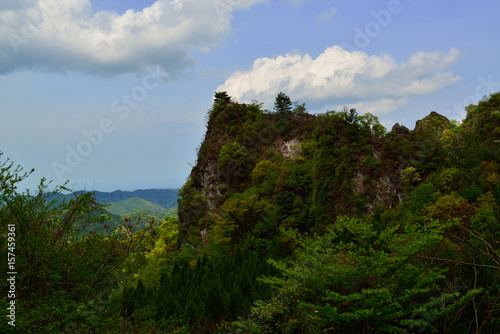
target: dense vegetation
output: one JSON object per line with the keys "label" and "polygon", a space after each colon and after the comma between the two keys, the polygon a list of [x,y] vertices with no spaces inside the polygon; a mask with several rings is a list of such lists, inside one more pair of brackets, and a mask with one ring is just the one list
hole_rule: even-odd
{"label": "dense vegetation", "polygon": [[156,291],[145,287],[140,279],[136,288],[130,287],[124,291],[121,315],[145,320],[152,319],[159,323],[166,323],[172,326],[186,324],[195,325],[202,323],[204,327],[215,329],[218,321],[225,319],[232,319],[248,310],[254,300],[271,298],[272,288],[256,280],[261,276],[274,274],[275,272],[270,264],[263,262],[255,252],[245,252],[237,251],[234,257],[216,257],[208,258],[206,254],[196,261],[196,265],[191,269],[187,261],[181,265],[176,261],[170,273],[163,273]]}
{"label": "dense vegetation", "polygon": [[[163,220],[167,217],[177,217],[177,211],[178,189],[145,189],[147,190],[125,191],[118,190],[111,192],[104,192],[98,191],[92,192],[95,197],[97,202],[106,205],[102,212],[109,214],[109,219],[108,224],[116,227],[124,218],[133,217],[149,217],[158,220]],[[55,199],[59,202],[70,199],[85,192],[80,191],[69,194],[56,193],[49,196],[50,200]]]}
{"label": "dense vegetation", "polygon": [[[0,326],[5,333],[376,333],[493,333],[500,325],[500,92],[467,109],[467,117],[459,124],[433,112],[418,123],[413,131],[397,124],[388,133],[373,114],[359,115],[354,108],[312,116],[306,112],[305,104],[292,103],[287,94],[278,94],[273,112],[264,111],[259,104],[236,104],[225,92],[216,92],[213,106],[207,116],[207,133],[198,151],[198,160],[180,193],[179,218],[150,219],[140,213],[121,218],[120,226],[109,226],[109,216],[91,193],[75,194],[71,200],[49,202],[47,188],[43,181],[37,194],[18,193],[16,186],[26,175],[5,160],[0,167],[0,212],[2,252],[4,259],[8,224],[17,225],[16,257],[18,272],[18,315],[15,329],[4,322]],[[8,289],[4,279],[1,291]],[[8,308],[4,297],[1,308]]]}

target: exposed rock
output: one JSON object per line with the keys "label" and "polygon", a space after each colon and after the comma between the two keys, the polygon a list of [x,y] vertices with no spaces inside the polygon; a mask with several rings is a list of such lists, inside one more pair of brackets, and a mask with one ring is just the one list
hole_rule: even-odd
{"label": "exposed rock", "polygon": [[296,139],[291,139],[293,140],[283,142],[281,146],[279,148],[281,155],[286,158],[292,158],[290,159],[296,158],[301,155],[301,151],[300,142]]}
{"label": "exposed rock", "polygon": [[210,161],[203,168],[200,173],[200,179],[202,187],[202,195],[206,198],[207,202],[207,212],[213,213],[217,210],[216,203],[216,199],[223,197],[217,182],[218,166],[216,162]]}
{"label": "exposed rock", "polygon": [[364,174],[360,171],[357,171],[352,181],[353,185],[353,191],[357,193],[370,196],[366,209],[366,213],[373,214],[379,206],[384,206],[390,208],[393,194],[398,192],[398,184],[396,183],[387,175],[377,178],[375,182],[371,179],[369,175]]}

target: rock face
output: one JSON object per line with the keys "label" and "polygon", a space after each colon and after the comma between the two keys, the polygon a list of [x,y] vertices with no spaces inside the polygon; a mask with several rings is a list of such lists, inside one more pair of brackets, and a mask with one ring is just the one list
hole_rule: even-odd
{"label": "rock face", "polygon": [[277,150],[281,155],[281,156],[288,159],[292,159],[297,158],[300,156],[301,152],[300,142],[295,138],[292,139],[284,142],[278,147],[277,146]]}
{"label": "rock face", "polygon": [[[334,221],[338,215],[351,215],[359,213],[373,213],[378,209],[389,208],[400,202],[401,196],[400,176],[418,150],[417,134],[435,133],[444,130],[449,122],[446,118],[434,112],[419,122],[413,131],[396,123],[388,135],[383,138],[375,137],[371,131],[373,124],[363,123],[364,118],[346,121],[345,115],[333,112],[321,115],[310,115],[305,113],[281,115],[264,112],[258,106],[224,102],[215,104],[209,115],[206,134],[198,153],[198,160],[180,194],[179,211],[180,243],[189,243],[195,245],[203,241],[217,222],[232,220],[242,236],[252,229],[252,225],[261,222],[273,222],[280,226],[293,226],[305,231],[319,228]],[[242,217],[235,217],[237,211]]]}

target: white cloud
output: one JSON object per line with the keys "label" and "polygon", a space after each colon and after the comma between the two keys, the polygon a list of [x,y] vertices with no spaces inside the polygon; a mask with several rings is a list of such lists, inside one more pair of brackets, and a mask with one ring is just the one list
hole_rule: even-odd
{"label": "white cloud", "polygon": [[326,12],[324,12],[317,17],[318,22],[321,23],[325,23],[330,20],[333,19],[334,15],[337,13],[337,9],[334,7],[332,7],[330,11]]}
{"label": "white cloud", "polygon": [[[354,108],[358,110],[362,114],[366,113],[370,113],[379,116],[383,116],[391,113],[403,106],[407,103],[407,98],[394,99],[384,98],[380,98],[380,99],[361,101],[348,105],[349,108]],[[337,105],[333,106],[328,106],[324,108],[327,110],[342,110],[343,105]]]}
{"label": "white cloud", "polygon": [[459,57],[459,50],[453,49],[448,53],[437,52],[413,54],[407,62],[399,64],[389,55],[369,55],[363,52],[353,52],[347,51],[338,46],[328,48],[315,59],[308,55],[289,54],[272,58],[256,59],[251,70],[235,72],[216,90],[225,91],[235,98],[243,101],[258,100],[269,104],[280,91],[287,93],[292,99],[334,105],[340,99],[355,101],[359,104],[367,105],[366,101],[377,101],[379,113],[387,113],[389,108],[402,106],[408,96],[432,93],[456,82],[460,79],[447,69]]}
{"label": "white cloud", "polygon": [[0,5],[0,36],[4,37],[0,42],[0,73],[6,73],[25,68],[53,71],[62,71],[73,70],[102,75],[111,75],[138,71],[148,65],[160,64],[168,71],[173,73],[181,71],[194,62],[192,51],[207,51],[218,44],[229,31],[232,11],[239,8],[247,8],[261,0],[158,0],[152,5],[140,11],[129,10],[122,15],[109,11],[102,11],[93,14],[90,0],[5,0]]}

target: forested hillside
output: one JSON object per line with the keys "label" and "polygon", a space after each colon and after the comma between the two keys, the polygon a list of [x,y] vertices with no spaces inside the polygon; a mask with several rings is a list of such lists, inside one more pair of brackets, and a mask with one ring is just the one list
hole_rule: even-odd
{"label": "forested hillside", "polygon": [[[162,206],[165,210],[176,206],[178,197],[178,189],[142,189],[144,190],[128,191],[123,191],[119,190],[110,192],[93,191],[98,202],[103,204],[107,204],[126,201],[130,199],[139,199]],[[90,191],[79,191],[69,194],[54,194],[49,198],[58,200],[69,199],[75,196]]]}
{"label": "forested hillside", "polygon": [[102,204],[102,208],[94,213],[98,215],[106,215],[107,219],[107,223],[114,231],[125,218],[147,218],[140,224],[134,227],[134,231],[145,226],[143,223],[148,219],[153,219],[159,221],[166,219],[168,217],[177,217],[177,211],[178,189],[144,189],[133,191],[123,191],[119,190],[112,192],[105,192],[97,191],[93,192],[87,191],[79,191],[68,194],[57,193],[53,193],[48,196],[48,201],[55,200],[61,204],[64,200],[68,201],[86,193],[92,193],[95,198],[97,203]]}
{"label": "forested hillside", "polygon": [[[452,333],[495,333],[500,323],[500,92],[467,109],[467,117],[459,123],[432,111],[411,130],[396,123],[388,132],[375,116],[348,108],[316,115],[308,114],[304,104],[293,103],[284,93],[277,95],[273,112],[264,110],[260,105],[235,103],[225,92],[216,92],[214,102],[207,116],[207,133],[199,148],[197,162],[180,193],[178,218],[151,219],[140,212],[122,219],[119,226],[110,226],[108,217],[99,213],[102,206],[92,193],[82,193],[67,202],[46,202],[47,187],[42,183],[38,194],[19,194],[15,185],[26,176],[9,161],[3,161],[0,182],[0,221],[2,225],[2,245],[7,245],[7,226],[16,225],[16,265],[19,271],[16,305],[18,311],[16,328],[2,324],[5,333]],[[2,294],[6,297],[9,286],[3,281]],[[1,308],[7,309],[9,301],[3,298]],[[4,259],[10,250],[2,249]]]}
{"label": "forested hillside", "polygon": [[250,316],[225,328],[230,332],[389,332],[438,330],[442,332],[492,332],[498,318],[499,233],[500,165],[500,93],[468,108],[466,119],[460,124],[434,112],[417,122],[413,131],[396,123],[388,133],[372,114],[359,115],[353,108],[316,115],[306,114],[304,104],[293,104],[285,94],[277,95],[274,112],[263,112],[259,106],[234,103],[224,92],[218,92],[209,115],[206,135],[198,153],[198,161],[181,193],[179,208],[180,245],[204,249],[208,254],[226,254],[237,246],[262,252],[278,241],[289,257],[273,264],[281,271],[281,276],[263,279],[280,291],[272,299],[253,307]]}

